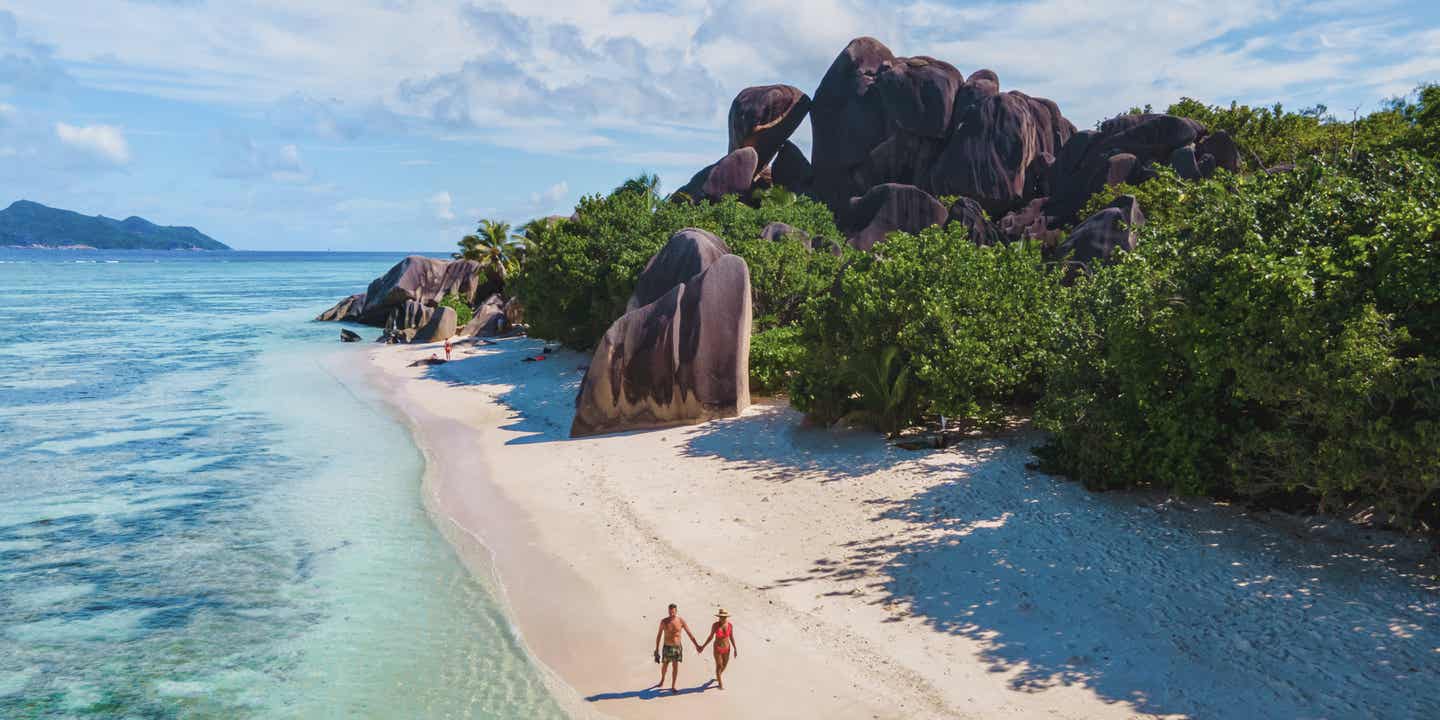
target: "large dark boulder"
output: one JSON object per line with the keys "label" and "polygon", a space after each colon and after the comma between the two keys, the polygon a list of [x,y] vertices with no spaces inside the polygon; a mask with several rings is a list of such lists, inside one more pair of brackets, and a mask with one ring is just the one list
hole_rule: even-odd
{"label": "large dark boulder", "polygon": [[776,221],[765,224],[760,233],[760,239],[774,242],[792,240],[800,242],[809,248],[811,241],[809,234],[786,223]]}
{"label": "large dark boulder", "polygon": [[365,293],[360,293],[344,298],[331,308],[323,312],[314,319],[318,321],[345,321],[358,322],[365,303]]}
{"label": "large dark boulder", "polygon": [[924,137],[942,139],[949,134],[952,124],[952,114],[957,93],[964,83],[964,76],[953,65],[930,57],[918,56],[909,58],[898,58],[881,66],[875,86],[880,95],[890,133],[901,131]]}
{"label": "large dark boulder", "polygon": [[448,306],[443,306],[436,309],[431,315],[429,321],[418,330],[410,341],[417,344],[439,342],[454,336],[457,332],[458,316],[455,310]]}
{"label": "large dark boulder", "polygon": [[378,325],[385,321],[394,309],[410,301],[430,306],[437,305],[446,295],[455,294],[467,303],[472,303],[484,280],[479,263],[471,260],[448,261],[420,256],[409,256],[394,266],[384,275],[371,282],[365,294],[365,302],[360,318],[363,323]]}
{"label": "large dark boulder", "polygon": [[712,263],[731,252],[725,242],[709,231],[697,228],[684,228],[674,233],[663,247],[649,261],[638,277],[635,288],[627,304],[627,311],[652,303],[673,288],[708,268]]}
{"label": "large dark boulder", "polygon": [[856,222],[847,237],[852,247],[866,252],[883,241],[890,232],[899,231],[917,233],[928,227],[945,223],[948,217],[947,208],[928,193],[912,185],[889,183],[875,186],[863,196],[852,199],[848,216]]}
{"label": "large dark boulder", "polygon": [[801,149],[792,142],[786,140],[780,147],[770,169],[773,184],[800,193],[808,191],[812,184],[814,176],[813,168]]}
{"label": "large dark boulder", "polygon": [[1074,125],[1062,115],[1058,105],[1049,99],[1030,96],[1017,92],[1013,94],[1023,97],[1029,106],[1035,125],[1037,152],[1049,155],[1053,158],[1063,146],[1077,131]]}
{"label": "large dark boulder", "polygon": [[987,69],[982,69],[973,73],[957,91],[952,117],[953,123],[959,123],[964,119],[970,110],[982,100],[1000,94],[1000,85],[998,77],[994,71]]}
{"label": "large dark boulder", "polygon": [[1039,131],[1028,96],[1011,92],[984,98],[963,119],[931,170],[929,187],[932,192],[942,195],[954,194],[974,198],[994,217],[999,217],[1026,201],[1026,172],[1042,148],[1038,136]]}
{"label": "large dark boulder", "polygon": [[846,205],[850,197],[868,189],[853,177],[851,170],[864,162],[874,148],[886,139],[888,132],[883,99],[875,87],[877,76],[886,64],[893,64],[896,58],[887,47],[874,38],[862,37],[851,41],[832,63],[815,91],[811,108],[812,146],[811,162],[814,170],[813,194],[838,214]]}
{"label": "large dark boulder", "polygon": [[1056,248],[1055,255],[1077,269],[1088,269],[1095,263],[1110,260],[1117,252],[1134,250],[1136,243],[1136,230],[1145,223],[1145,218],[1134,196],[1124,195],[1089,217],[1074,228],[1063,243]]}
{"label": "large dark boulder", "polygon": [[718,201],[726,195],[735,194],[747,199],[759,167],[759,156],[753,147],[740,147],[720,160],[696,173],[689,182],[677,191],[677,196],[697,203],[704,200]]}
{"label": "large dark boulder", "polygon": [[729,137],[729,152],[744,147],[753,147],[756,151],[758,168],[767,167],[780,148],[803,120],[811,104],[809,96],[797,88],[787,85],[769,85],[747,88],[741,91],[732,102],[728,115]]}
{"label": "large dark boulder", "polygon": [[1000,234],[998,229],[987,217],[982,207],[974,199],[961,197],[949,207],[947,213],[947,223],[959,223],[967,229],[970,240],[978,245],[989,246],[997,244],[1000,240]]}
{"label": "large dark boulder", "polygon": [[851,41],[832,63],[814,93],[811,114],[813,140],[812,163],[818,168],[831,169],[853,166],[864,160],[866,154],[886,136],[886,124],[882,97],[878,91],[873,91],[877,76],[883,67],[894,62],[896,58],[886,46],[873,38],[861,37]]}
{"label": "large dark boulder", "polygon": [[1214,166],[1238,174],[1240,167],[1240,153],[1237,145],[1229,133],[1223,130],[1219,130],[1206,135],[1196,146],[1196,150],[1202,157],[1208,155],[1214,157]]}
{"label": "large dark boulder", "polygon": [[1054,225],[1054,220],[1046,214],[1046,200],[1041,198],[1032,201],[1025,206],[1010,213],[1001,218],[998,229],[1001,236],[1006,242],[1030,239],[1037,240],[1048,247],[1058,241],[1060,231]]}
{"label": "large dark boulder", "polygon": [[434,308],[415,300],[408,300],[400,306],[393,308],[387,319],[386,326],[399,330],[410,330],[417,329],[428,323],[434,312]]}
{"label": "large dark boulder", "polygon": [[900,183],[928,187],[931,168],[944,147],[943,140],[926,137],[900,130],[872,149],[866,160],[851,173],[860,186],[866,189],[885,183]]}
{"label": "large dark boulder", "polygon": [[1126,152],[1137,155],[1143,163],[1164,162],[1175,148],[1194,143],[1206,134],[1206,128],[1202,123],[1189,118],[1160,114],[1130,114],[1116,117],[1102,123],[1099,130],[1100,136],[1095,148],[1102,154],[1107,155],[1116,152]]}
{"label": "large dark boulder", "polygon": [[347,343],[358,342],[363,338],[357,333],[348,329],[342,328],[340,332],[340,340]]}
{"label": "large dark boulder", "polygon": [[[1173,165],[1185,178],[1205,175],[1200,165],[1220,166],[1220,157],[1205,162],[1203,155],[1219,153],[1229,159],[1227,152],[1234,146],[1226,137],[1206,146],[1206,127],[1193,119],[1161,114],[1127,114],[1105,121],[1097,131],[1078,132],[1062,146],[1049,175],[1050,199],[1046,211],[1061,223],[1073,222],[1078,212],[1093,194],[1108,184],[1144,182],[1155,175],[1154,165]],[[1238,152],[1233,157],[1238,167]]]}
{"label": "large dark boulder", "polygon": [[574,437],[690,423],[738,414],[749,404],[748,365],[751,318],[751,291],[747,265],[736,255],[724,255],[695,277],[675,286],[654,301],[625,313],[608,329],[596,349],[581,385],[570,435]]}
{"label": "large dark boulder", "polygon": [[499,334],[505,329],[507,322],[505,311],[505,302],[499,294],[493,294],[476,308],[472,317],[458,334],[469,336],[490,336]]}

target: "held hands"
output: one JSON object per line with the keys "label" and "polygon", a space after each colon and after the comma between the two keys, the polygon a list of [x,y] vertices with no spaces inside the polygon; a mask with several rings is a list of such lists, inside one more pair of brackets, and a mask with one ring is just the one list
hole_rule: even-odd
{"label": "held hands", "polygon": [[695,647],[697,652],[703,652],[704,647],[708,645],[708,640],[704,645],[696,643],[692,638],[692,643]]}

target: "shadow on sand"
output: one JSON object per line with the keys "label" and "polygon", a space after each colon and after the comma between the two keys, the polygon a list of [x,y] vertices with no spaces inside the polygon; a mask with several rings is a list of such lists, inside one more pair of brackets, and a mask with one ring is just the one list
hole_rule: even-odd
{"label": "shadow on sand", "polygon": [[716,420],[683,429],[686,441],[682,450],[684,456],[702,458],[712,457],[726,461],[756,477],[781,483],[803,480],[834,482],[863,476],[915,457],[914,453],[894,448],[874,433],[855,431],[836,431],[802,426],[800,415],[786,407],[783,400],[754,405],[742,417]]}
{"label": "shadow on sand", "polygon": [[568,351],[551,352],[545,361],[525,362],[523,358],[541,355],[546,343],[525,337],[492,338],[489,345],[463,344],[449,363],[426,367],[424,377],[456,386],[492,386],[498,400],[512,409],[512,421],[502,428],[523,434],[506,444],[522,444],[567,441],[575,402],[587,357]]}
{"label": "shadow on sand", "polygon": [[622,700],[629,699],[650,700],[705,692],[714,684],[714,680],[708,680],[703,684],[673,691],[656,686],[652,686],[641,690],[624,692],[604,693],[588,696],[584,699],[589,702],[597,702],[611,700]]}
{"label": "shadow on sand", "polygon": [[1440,675],[1440,588],[1418,545],[1387,534],[1342,530],[1296,519],[1262,523],[1229,509],[1119,493],[1099,495],[1024,467],[1039,436],[1027,434],[1017,442],[973,441],[929,456],[916,472],[941,473],[946,481],[910,496],[873,501],[876,521],[900,521],[905,530],[847,543],[841,560],[818,560],[808,575],[777,580],[775,586],[799,585],[821,578],[855,584],[861,597],[890,611],[890,622],[922,622],[936,632],[972,639],[992,672],[1007,673],[1012,690],[1034,693],[1056,685],[1082,685],[1107,701],[1129,703],[1137,712],[1232,718],[1325,717],[1440,717],[1432,680]]}
{"label": "shadow on sand", "polygon": [[[842,583],[831,595],[846,595],[885,608],[891,622],[922,623],[935,632],[972,641],[980,660],[1018,692],[1040,692],[1058,685],[1080,685],[1107,702],[1123,703],[1142,713],[1234,718],[1321,717],[1440,717],[1434,679],[1440,676],[1440,579],[1423,545],[1393,535],[1280,516],[1253,517],[1230,508],[1127,493],[1094,494],[1074,484],[1025,469],[1038,434],[965,442],[946,451],[915,453],[893,449],[875,435],[802,428],[796,413],[780,405],[761,405],[736,418],[684,428],[683,455],[714,459],[772,482],[863,482],[867,475],[908,462],[907,472],[933,476],[913,495],[870,500],[877,534],[815,551],[820,558],[804,576],[776,579],[771,588],[827,580]],[[492,385],[513,413],[507,428],[524,434],[510,443],[566,442],[585,357],[557,352],[544,362],[521,363],[544,347],[540,341],[511,337],[426,370],[428,377],[455,385]],[[587,700],[654,699],[671,693],[650,689],[590,696]]]}

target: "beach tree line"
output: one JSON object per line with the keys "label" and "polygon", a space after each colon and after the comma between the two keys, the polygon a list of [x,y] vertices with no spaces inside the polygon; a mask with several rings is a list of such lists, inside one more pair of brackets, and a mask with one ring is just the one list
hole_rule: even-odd
{"label": "beach tree line", "polygon": [[[754,208],[731,198],[698,204],[665,202],[652,175],[629,181],[610,193],[582,198],[574,216],[550,225],[544,243],[530,245],[510,284],[523,300],[532,333],[581,349],[592,347],[624,306],[646,261],[680,227],[702,227],[719,235],[751,267],[755,314],[751,354],[752,388],[783,393],[816,423],[859,422],[891,434],[941,416],[984,427],[1028,416],[1052,438],[1041,453],[1045,466],[1099,488],[1144,486],[1332,511],[1366,508],[1403,526],[1440,528],[1440,207],[1440,89],[1429,85],[1364,117],[1338,118],[1321,108],[1212,106],[1185,99],[1167,109],[1233,135],[1243,155],[1244,172],[1186,182],[1169,171],[1142,185],[1109,187],[1090,201],[1092,211],[1121,194],[1135,195],[1147,216],[1135,250],[1079,276],[1049,262],[1031,241],[979,247],[957,222],[915,234],[895,233],[868,254],[849,249],[825,206],[782,189],[769,191]],[[810,236],[806,243],[759,240],[760,229],[770,222],[785,222]]]}

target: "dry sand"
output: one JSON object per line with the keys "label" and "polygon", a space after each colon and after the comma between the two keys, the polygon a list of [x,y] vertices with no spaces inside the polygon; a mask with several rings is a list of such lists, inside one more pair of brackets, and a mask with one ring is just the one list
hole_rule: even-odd
{"label": "dry sand", "polygon": [[[556,681],[557,693],[575,714],[631,718],[1134,718],[1440,718],[1440,599],[1434,558],[1423,543],[1304,519],[1252,515],[1214,504],[1131,494],[1092,494],[1075,484],[1026,469],[1038,436],[1024,431],[924,454],[892,449],[872,434],[803,429],[795,412],[777,404],[758,404],[737,419],[572,441],[567,432],[585,357],[560,351],[543,362],[523,363],[542,343],[519,337],[479,347],[459,343],[452,363],[408,368],[436,346],[380,348],[372,352],[375,380],[408,419],[427,458],[426,501],[441,526],[476,572],[494,579],[528,648]],[[729,667],[726,690],[700,687],[712,672],[712,660],[687,648],[678,697],[652,689],[659,674],[650,657],[658,621],[672,600],[702,639],[717,605],[731,611],[740,654]]]}

